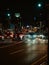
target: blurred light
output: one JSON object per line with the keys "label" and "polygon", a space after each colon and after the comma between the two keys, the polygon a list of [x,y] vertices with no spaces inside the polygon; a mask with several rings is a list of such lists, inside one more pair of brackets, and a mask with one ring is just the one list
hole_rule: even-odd
{"label": "blurred light", "polygon": [[39,7],[43,6],[39,3],[38,6]]}
{"label": "blurred light", "polygon": [[14,33],[12,31],[10,36],[13,38]]}
{"label": "blurred light", "polygon": [[10,14],[6,14],[9,16],[10,16]]}
{"label": "blurred light", "polygon": [[22,30],[24,28],[22,25]]}
{"label": "blurred light", "polygon": [[38,27],[33,27],[36,29]]}
{"label": "blurred light", "polygon": [[46,36],[43,35],[39,35],[43,38]]}
{"label": "blurred light", "polygon": [[32,30],[27,31],[30,32],[32,32]]}
{"label": "blurred light", "polygon": [[21,40],[22,40],[22,39],[24,35],[22,34],[19,35],[19,36]]}
{"label": "blurred light", "polygon": [[9,36],[13,38],[13,34],[12,34]]}
{"label": "blurred light", "polygon": [[29,27],[29,25],[26,26]]}
{"label": "blurred light", "polygon": [[15,17],[20,17],[20,13],[15,13]]}
{"label": "blurred light", "polygon": [[4,40],[4,36],[2,36],[2,40]]}
{"label": "blurred light", "polygon": [[32,44],[38,44],[38,38],[35,38],[32,42]]}

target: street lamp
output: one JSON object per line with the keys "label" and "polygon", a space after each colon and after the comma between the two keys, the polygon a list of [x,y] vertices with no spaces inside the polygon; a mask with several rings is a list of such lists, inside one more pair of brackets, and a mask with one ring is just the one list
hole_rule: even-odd
{"label": "street lamp", "polygon": [[43,5],[40,3],[38,3],[38,7],[41,7]]}
{"label": "street lamp", "polygon": [[20,13],[15,13],[15,17],[18,17],[16,18],[20,17]]}
{"label": "street lamp", "polygon": [[7,15],[8,16],[10,16],[9,12]]}

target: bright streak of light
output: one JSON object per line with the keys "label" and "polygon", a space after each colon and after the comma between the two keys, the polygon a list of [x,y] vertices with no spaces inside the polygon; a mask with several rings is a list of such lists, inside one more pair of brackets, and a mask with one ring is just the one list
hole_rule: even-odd
{"label": "bright streak of light", "polygon": [[39,35],[43,38],[46,36],[43,35]]}
{"label": "bright streak of light", "polygon": [[10,36],[13,38],[14,33],[12,31]]}
{"label": "bright streak of light", "polygon": [[38,36],[37,35],[33,35],[34,38]]}
{"label": "bright streak of light", "polygon": [[10,14],[7,15],[10,16]]}
{"label": "bright streak of light", "polygon": [[24,35],[20,34],[19,36],[21,40],[22,40],[22,39]]}
{"label": "bright streak of light", "polygon": [[13,38],[13,35],[11,35],[9,36]]}
{"label": "bright streak of light", "polygon": [[2,39],[4,39],[4,36],[2,36]]}
{"label": "bright streak of light", "polygon": [[26,26],[29,27],[29,25]]}
{"label": "bright streak of light", "polygon": [[17,17],[20,17],[20,13],[15,13],[16,18]]}

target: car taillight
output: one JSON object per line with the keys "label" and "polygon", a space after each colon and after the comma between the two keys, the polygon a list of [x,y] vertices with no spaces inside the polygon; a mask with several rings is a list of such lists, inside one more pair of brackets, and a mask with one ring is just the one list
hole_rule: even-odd
{"label": "car taillight", "polygon": [[24,35],[22,34],[21,34],[18,36],[22,39]]}
{"label": "car taillight", "polygon": [[13,38],[13,34],[12,34],[9,36]]}
{"label": "car taillight", "polygon": [[14,34],[12,33],[11,32],[10,37],[12,37],[13,39]]}

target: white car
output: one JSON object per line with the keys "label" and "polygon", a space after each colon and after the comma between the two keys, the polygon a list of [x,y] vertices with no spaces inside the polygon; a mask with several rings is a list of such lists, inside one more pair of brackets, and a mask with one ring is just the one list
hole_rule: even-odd
{"label": "white car", "polygon": [[30,43],[35,44],[42,43],[43,44],[44,43],[48,43],[48,39],[46,39],[46,36],[42,34],[30,33],[26,34],[25,34],[23,38],[23,41],[26,43]]}

